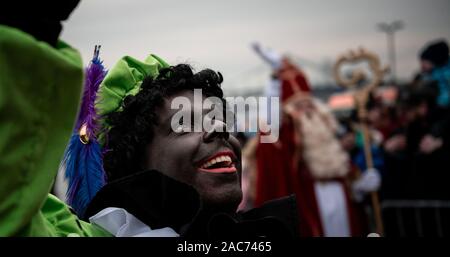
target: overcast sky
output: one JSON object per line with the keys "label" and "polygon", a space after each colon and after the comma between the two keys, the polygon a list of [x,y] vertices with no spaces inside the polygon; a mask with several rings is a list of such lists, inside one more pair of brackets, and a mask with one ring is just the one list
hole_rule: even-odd
{"label": "overcast sky", "polygon": [[[109,68],[123,55],[130,55],[142,59],[149,53],[154,53],[173,64],[187,61],[197,69],[210,68],[221,71],[225,78],[225,86],[237,88],[246,86],[236,82],[238,77],[253,76],[251,71],[255,71],[265,79],[268,71],[261,61],[252,51],[249,46],[251,42],[258,41],[283,53],[289,53],[303,59],[318,63],[326,59],[333,60],[341,53],[353,48],[363,46],[381,55],[382,61],[386,63],[386,36],[376,30],[376,24],[383,21],[388,22],[399,19],[405,22],[405,29],[397,33],[398,76],[409,79],[418,68],[417,53],[427,41],[437,38],[450,39],[450,0],[329,0],[325,1],[311,0],[225,0],[221,1],[205,0],[178,1],[132,0],[113,1],[103,0],[82,0],[65,25],[62,38],[80,50],[86,64],[91,57],[94,45],[102,44],[102,57]],[[313,83],[319,83],[321,76],[311,75]]]}

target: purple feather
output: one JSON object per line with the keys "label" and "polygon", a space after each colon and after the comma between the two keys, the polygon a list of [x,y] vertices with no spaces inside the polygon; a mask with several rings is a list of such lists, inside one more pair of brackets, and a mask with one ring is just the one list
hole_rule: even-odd
{"label": "purple feather", "polygon": [[[98,89],[106,74],[103,64],[99,57],[100,46],[96,46],[93,59],[86,71],[86,77],[80,109],[75,128],[64,155],[61,165],[61,169],[64,170],[65,176],[69,183],[69,187],[66,193],[68,202],[80,217],[82,217],[90,201],[106,182],[106,176],[103,168],[102,151],[100,144],[97,140],[96,135],[99,129],[98,118],[95,107],[95,100]],[[80,129],[86,123],[86,134],[88,138],[88,142],[83,143],[80,139]]]}
{"label": "purple feather", "polygon": [[104,78],[106,74],[102,61],[99,58],[99,54],[100,46],[96,46],[95,49],[93,58],[90,65],[86,70],[86,76],[84,90],[80,109],[78,117],[76,124],[75,129],[78,132],[82,125],[86,123],[87,125],[88,136],[91,137],[91,134],[95,134],[98,130],[98,126],[96,122],[98,118],[95,108],[95,103],[96,95],[100,85]]}

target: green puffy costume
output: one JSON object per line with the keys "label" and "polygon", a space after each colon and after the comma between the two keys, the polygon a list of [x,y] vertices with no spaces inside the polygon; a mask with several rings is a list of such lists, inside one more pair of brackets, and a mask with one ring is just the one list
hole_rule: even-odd
{"label": "green puffy costume", "polygon": [[70,210],[66,204],[49,194],[66,144],[71,134],[80,96],[80,90],[83,83],[83,71],[81,58],[78,52],[60,40],[55,48],[44,42],[38,41],[28,34],[14,28],[0,25],[0,218],[0,236],[74,236],[109,236],[107,232],[97,226],[81,221]]}

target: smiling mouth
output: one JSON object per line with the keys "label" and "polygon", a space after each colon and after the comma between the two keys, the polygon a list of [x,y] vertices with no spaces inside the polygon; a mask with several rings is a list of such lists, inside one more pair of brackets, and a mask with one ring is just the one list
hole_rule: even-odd
{"label": "smiling mouth", "polygon": [[216,173],[233,173],[237,171],[233,160],[234,154],[230,152],[221,152],[213,156],[202,162],[198,165],[198,170],[203,172]]}

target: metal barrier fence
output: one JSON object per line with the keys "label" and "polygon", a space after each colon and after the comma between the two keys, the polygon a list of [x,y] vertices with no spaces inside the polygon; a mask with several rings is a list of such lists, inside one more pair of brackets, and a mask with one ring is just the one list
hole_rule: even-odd
{"label": "metal barrier fence", "polygon": [[381,205],[386,237],[450,237],[450,201],[430,200],[384,200]]}

